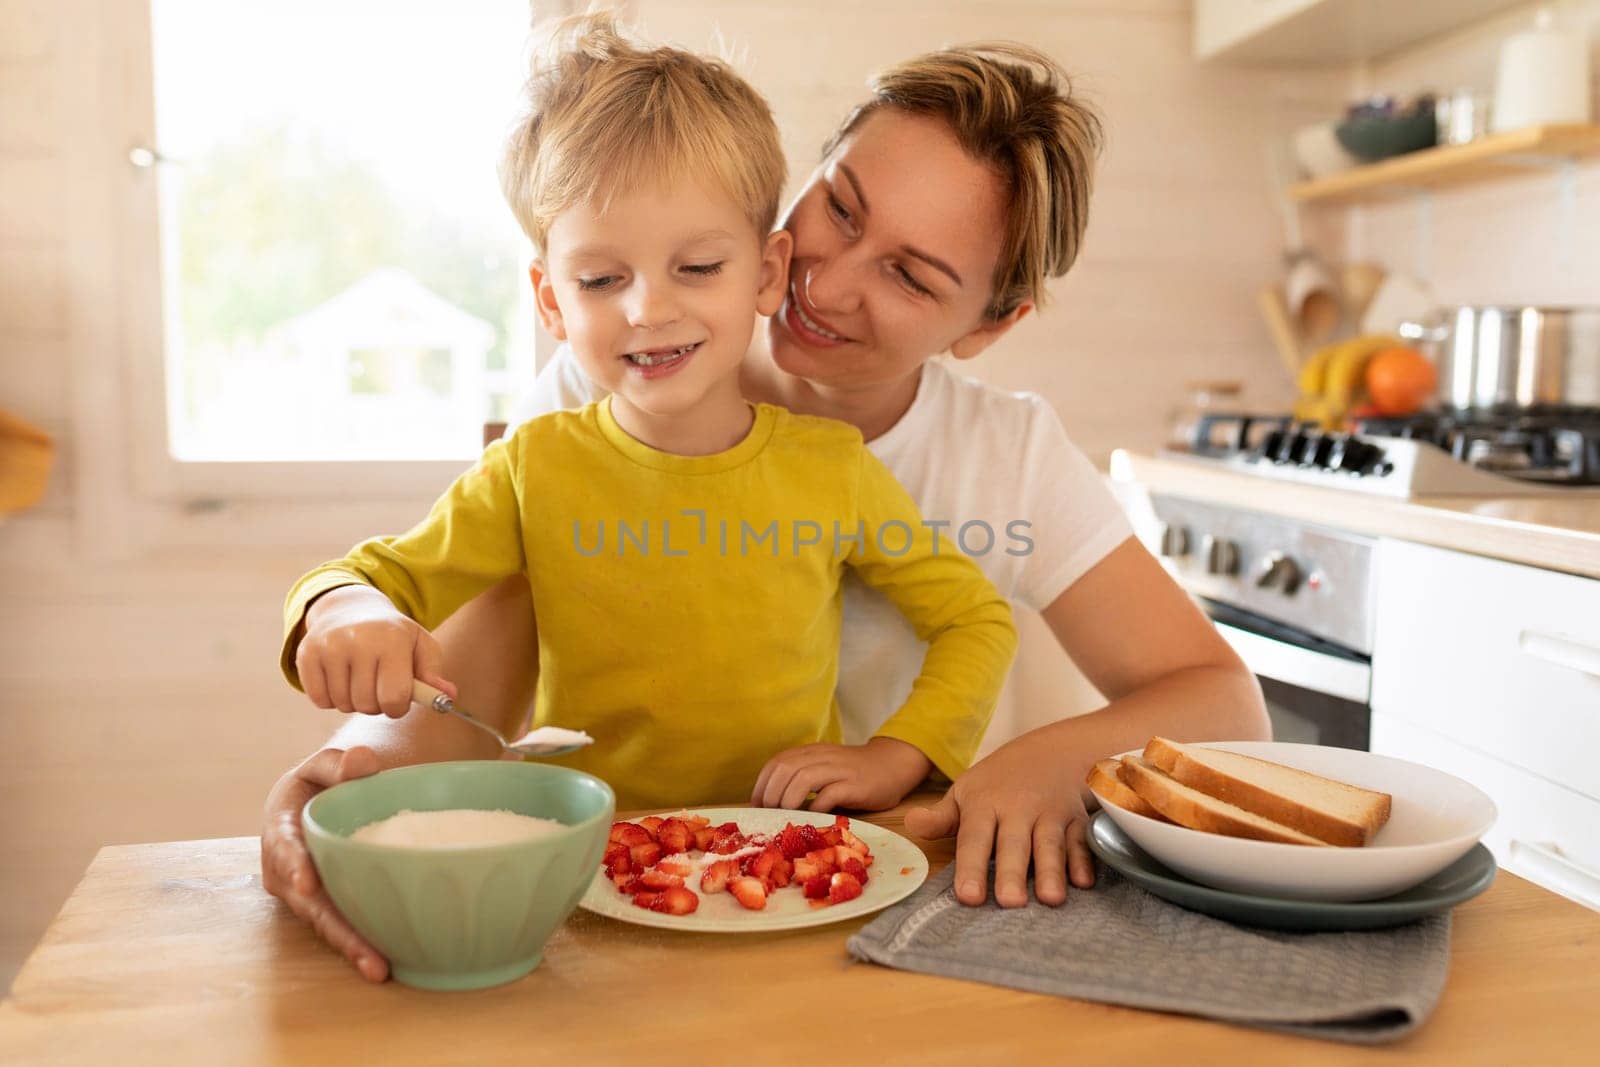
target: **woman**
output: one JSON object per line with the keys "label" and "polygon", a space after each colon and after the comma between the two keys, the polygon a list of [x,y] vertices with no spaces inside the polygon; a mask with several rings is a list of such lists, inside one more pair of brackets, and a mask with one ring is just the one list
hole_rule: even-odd
{"label": "woman", "polygon": [[[1054,905],[1093,883],[1083,779],[1094,759],[1141,745],[1154,733],[1187,740],[1268,737],[1265,709],[1253,677],[1184,594],[1140,545],[1092,467],[1066,439],[1055,414],[1037,397],[1005,393],[954,373],[934,356],[975,357],[1036,308],[1047,278],[1064,274],[1077,255],[1084,231],[1099,125],[1046,56],[1019,45],[953,48],[915,58],[877,77],[870,100],[846,118],[784,223],[795,239],[788,297],[768,327],[768,347],[748,355],[742,376],[748,397],[853,423],[916,499],[927,522],[944,522],[1005,595],[1040,612],[1063,648],[1111,703],[1092,714],[1057,721],[1010,741],[961,776],[936,806],[907,813],[907,829],[926,838],[956,835],[956,892],[965,904],[982,904],[992,855],[998,904],[1024,905],[1031,859],[1037,900]],[[451,717],[411,714],[397,720],[358,715],[324,748],[279,780],[268,799],[262,841],[263,882],[373,981],[387,975],[386,961],[346,924],[318,885],[297,822],[304,801],[334,783],[400,764],[497,755],[493,741]],[[526,583],[517,578],[468,605],[437,631],[463,702],[511,734],[521,725],[536,681],[534,622]],[[895,709],[923,650],[885,604],[847,589],[839,693],[847,741],[866,736]],[[754,785],[752,803],[798,808],[827,771],[836,746],[813,745],[774,758]],[[575,405],[600,396],[565,356],[542,371],[526,415]]]}

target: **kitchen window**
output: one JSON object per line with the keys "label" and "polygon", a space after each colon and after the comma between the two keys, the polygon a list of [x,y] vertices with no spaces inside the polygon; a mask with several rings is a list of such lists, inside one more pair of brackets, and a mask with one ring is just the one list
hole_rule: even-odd
{"label": "kitchen window", "polygon": [[499,192],[495,164],[520,102],[530,10],[527,0],[279,0],[148,0],[150,93],[145,115],[134,105],[128,168],[147,225],[130,227],[135,252],[148,251],[149,270],[128,279],[138,467],[159,495],[227,497],[436,491],[481,450],[483,423],[497,419],[533,377],[534,317],[525,268],[532,253]]}

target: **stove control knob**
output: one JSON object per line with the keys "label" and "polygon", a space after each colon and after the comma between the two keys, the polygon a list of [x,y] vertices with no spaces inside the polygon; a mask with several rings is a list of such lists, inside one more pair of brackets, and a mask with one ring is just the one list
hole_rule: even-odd
{"label": "stove control knob", "polygon": [[1201,555],[1204,561],[1206,572],[1212,575],[1232,575],[1237,573],[1239,565],[1239,555],[1237,543],[1208,534],[1201,539]]}
{"label": "stove control knob", "polygon": [[1273,459],[1278,464],[1298,463],[1305,452],[1309,438],[1307,433],[1302,430],[1298,430],[1282,441]]}
{"label": "stove control knob", "polygon": [[1180,558],[1187,555],[1190,550],[1190,534],[1188,528],[1184,526],[1171,524],[1164,524],[1161,530],[1159,542],[1159,553],[1164,557]]}
{"label": "stove control knob", "polygon": [[1291,595],[1298,589],[1303,577],[1302,569],[1295,561],[1281,552],[1272,552],[1262,560],[1256,574],[1255,583],[1257,587],[1265,589],[1276,586],[1284,595]]}

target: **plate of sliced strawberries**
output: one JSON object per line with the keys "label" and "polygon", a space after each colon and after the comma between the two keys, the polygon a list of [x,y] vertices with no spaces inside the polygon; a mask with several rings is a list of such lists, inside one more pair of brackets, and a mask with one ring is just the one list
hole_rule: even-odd
{"label": "plate of sliced strawberries", "polygon": [[603,865],[579,906],[594,913],[647,926],[705,932],[773,931],[828,924],[871,913],[909,896],[928,876],[928,861],[920,848],[903,836],[873,824],[816,812],[752,808],[703,808],[613,823]]}

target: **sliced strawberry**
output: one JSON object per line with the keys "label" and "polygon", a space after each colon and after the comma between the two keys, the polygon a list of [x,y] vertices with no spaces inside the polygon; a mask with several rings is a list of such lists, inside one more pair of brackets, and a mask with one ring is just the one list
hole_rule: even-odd
{"label": "sliced strawberry", "polygon": [[628,873],[631,869],[632,864],[630,851],[628,847],[619,843],[610,845],[605,852],[603,865],[607,872],[611,876]]}
{"label": "sliced strawberry", "polygon": [[634,905],[648,910],[655,910],[663,895],[662,892],[642,891],[632,895]]}
{"label": "sliced strawberry", "polygon": [[839,867],[834,848],[823,848],[807,854],[806,859],[817,865],[819,874],[831,875]]}
{"label": "sliced strawberry", "polygon": [[695,868],[693,862],[683,855],[677,855],[669,857],[665,857],[657,863],[655,869],[687,879],[693,873]]}
{"label": "sliced strawberry", "polygon": [[793,861],[793,881],[804,883],[819,877],[825,878],[832,873],[825,865],[811,859],[807,856],[801,856]]}
{"label": "sliced strawberry", "polygon": [[712,828],[706,827],[693,830],[693,848],[702,851],[710,851],[718,839],[718,832]]}
{"label": "sliced strawberry", "polygon": [[822,847],[827,848],[835,847],[842,844],[842,834],[837,826],[818,828],[817,834]]}
{"label": "sliced strawberry", "polygon": [[840,872],[833,875],[830,881],[828,897],[832,903],[837,904],[859,897],[863,893],[862,883],[853,875],[844,872]]}
{"label": "sliced strawberry", "polygon": [[843,869],[845,863],[853,858],[865,866],[865,856],[862,854],[843,845],[835,846],[833,851],[836,865],[839,869]]}
{"label": "sliced strawberry", "polygon": [[662,822],[657,831],[657,839],[665,855],[685,852],[692,846],[694,840],[691,828],[679,819],[669,818]]}
{"label": "sliced strawberry", "polygon": [[644,843],[635,845],[630,848],[630,855],[634,864],[641,868],[646,868],[654,865],[662,856],[662,846],[655,842],[649,841]]}
{"label": "sliced strawberry", "polygon": [[628,822],[615,822],[612,826],[609,838],[610,843],[619,843],[630,847],[650,843],[654,838],[641,826]]}
{"label": "sliced strawberry", "polygon": [[611,874],[610,879],[620,892],[626,892],[626,886],[630,883],[634,881],[636,876],[629,872],[617,874]]}
{"label": "sliced strawberry", "polygon": [[686,915],[697,911],[699,898],[693,891],[685,887],[680,886],[665,890],[659,895],[659,899],[650,905],[651,910],[672,915]]}
{"label": "sliced strawberry", "polygon": [[619,885],[619,889],[623,893],[631,896],[639,893],[648,891],[649,887],[645,886],[641,876],[634,876],[630,875],[626,881]]}
{"label": "sliced strawberry", "polygon": [[773,846],[747,860],[744,870],[747,875],[761,879],[770,891],[788,885],[792,876],[792,865],[784,856],[779,847]]}
{"label": "sliced strawberry", "polygon": [[798,831],[801,841],[804,846],[804,851],[808,853],[826,846],[816,827],[808,824],[798,826]]}
{"label": "sliced strawberry", "polygon": [[683,876],[667,873],[658,867],[645,872],[639,879],[640,883],[647,889],[660,891],[683,886],[684,882]]}
{"label": "sliced strawberry", "polygon": [[715,843],[711,851],[718,854],[731,854],[745,848],[750,842],[740,833],[730,833]]}
{"label": "sliced strawberry", "polygon": [[777,846],[785,858],[792,860],[805,855],[810,849],[806,848],[799,828],[792,824],[788,824],[777,834]]}
{"label": "sliced strawberry", "polygon": [[701,816],[684,815],[679,818],[688,825],[692,831],[696,831],[710,827],[709,819]]}
{"label": "sliced strawberry", "polygon": [[715,828],[726,834],[737,834],[741,832],[736,822],[729,821]]}
{"label": "sliced strawberry", "polygon": [[702,892],[717,893],[725,891],[730,880],[741,876],[737,862],[729,859],[711,863],[702,874],[701,885]]}
{"label": "sliced strawberry", "polygon": [[651,816],[639,820],[639,824],[650,836],[652,840],[656,839],[658,830],[664,819],[658,816]]}
{"label": "sliced strawberry", "polygon": [[841,865],[841,872],[853,876],[863,887],[869,880],[868,874],[864,865],[858,859],[852,858]]}
{"label": "sliced strawberry", "polygon": [[804,896],[808,899],[816,900],[828,898],[830,889],[830,876],[818,876],[806,880],[803,885]]}
{"label": "sliced strawberry", "polygon": [[728,881],[728,890],[743,907],[750,910],[763,910],[766,906],[767,892],[764,884],[758,879],[750,877],[738,877]]}

